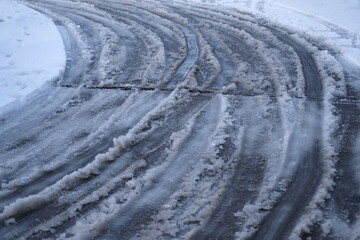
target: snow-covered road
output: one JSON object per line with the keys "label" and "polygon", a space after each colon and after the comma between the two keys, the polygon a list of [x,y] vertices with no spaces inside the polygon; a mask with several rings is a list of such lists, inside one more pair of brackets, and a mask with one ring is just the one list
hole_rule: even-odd
{"label": "snow-covered road", "polygon": [[[312,37],[278,25],[256,14],[236,8],[171,1],[139,1],[89,0],[85,1],[46,0],[37,2],[27,1],[27,5],[53,19],[63,39],[67,54],[66,66],[62,78],[51,81],[25,101],[0,112],[0,234],[5,239],[67,239],[305,239],[310,236],[316,239],[357,238],[360,214],[356,148],[359,126],[357,122],[359,92],[353,86],[360,76],[358,66],[349,62],[334,49]],[[346,231],[338,231],[340,223]]]}

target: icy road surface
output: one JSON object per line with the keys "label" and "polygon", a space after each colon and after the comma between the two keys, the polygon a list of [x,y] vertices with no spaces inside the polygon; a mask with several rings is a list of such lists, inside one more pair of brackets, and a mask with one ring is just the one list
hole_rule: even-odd
{"label": "icy road surface", "polygon": [[0,113],[0,168],[1,174],[0,203],[0,235],[2,239],[296,239],[311,237],[318,239],[356,239],[359,235],[360,191],[358,174],[360,153],[358,93],[350,84],[359,80],[359,70],[334,49],[308,35],[298,34],[272,24],[265,19],[238,10],[172,1],[69,1],[45,0],[26,3],[54,20],[61,34],[67,51],[67,62],[63,78],[53,81],[27,98],[26,102]]}

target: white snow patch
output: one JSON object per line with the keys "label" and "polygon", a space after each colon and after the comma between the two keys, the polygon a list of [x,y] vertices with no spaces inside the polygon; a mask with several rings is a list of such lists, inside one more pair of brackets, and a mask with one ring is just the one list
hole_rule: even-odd
{"label": "white snow patch", "polygon": [[15,224],[16,224],[16,222],[15,218],[11,218],[9,219],[5,221],[4,220],[5,226],[9,226]]}
{"label": "white snow patch", "polygon": [[233,92],[237,90],[237,86],[233,83],[229,84],[228,86],[224,86],[221,91],[223,93],[228,93]]}
{"label": "white snow patch", "polygon": [[40,13],[21,4],[16,1],[6,0],[0,1],[0,97],[0,107],[5,105],[15,100],[20,99],[41,86],[46,81],[58,78],[62,75],[66,59],[64,47],[60,34],[52,21]]}

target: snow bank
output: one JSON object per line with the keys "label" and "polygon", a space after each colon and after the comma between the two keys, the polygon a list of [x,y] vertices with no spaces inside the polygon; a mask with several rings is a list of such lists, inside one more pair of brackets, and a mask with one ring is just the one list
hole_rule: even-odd
{"label": "snow bank", "polygon": [[45,82],[52,79],[57,78],[61,75],[65,66],[66,55],[61,37],[56,27],[52,21],[38,12],[16,2],[17,1],[3,0],[0,3],[0,97],[0,107],[1,107],[15,100],[20,99],[34,90],[38,88]]}

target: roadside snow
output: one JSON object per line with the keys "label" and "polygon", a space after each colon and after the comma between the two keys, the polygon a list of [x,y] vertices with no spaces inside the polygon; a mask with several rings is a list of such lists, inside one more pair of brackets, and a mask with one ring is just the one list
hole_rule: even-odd
{"label": "roadside snow", "polygon": [[294,0],[290,1],[286,0],[270,0],[276,5],[280,6],[310,15],[319,19],[322,19],[342,27],[350,31],[360,34],[360,13],[359,15],[360,7],[360,0],[348,0],[344,1],[334,0]]}
{"label": "roadside snow", "polygon": [[21,4],[13,0],[1,0],[0,3],[0,97],[0,107],[1,107],[17,99],[21,99],[26,95],[38,88],[45,82],[61,75],[65,65],[66,55],[61,37],[56,27],[52,21],[40,13]]}
{"label": "roadside snow", "polygon": [[276,21],[303,31],[307,35],[320,41],[324,41],[329,45],[335,46],[340,49],[342,54],[357,65],[360,66],[360,0],[348,0],[344,1],[334,0],[325,1],[321,0],[294,0],[290,1],[282,0],[270,0],[265,9],[266,14],[268,17],[272,16],[272,19],[276,19]]}

